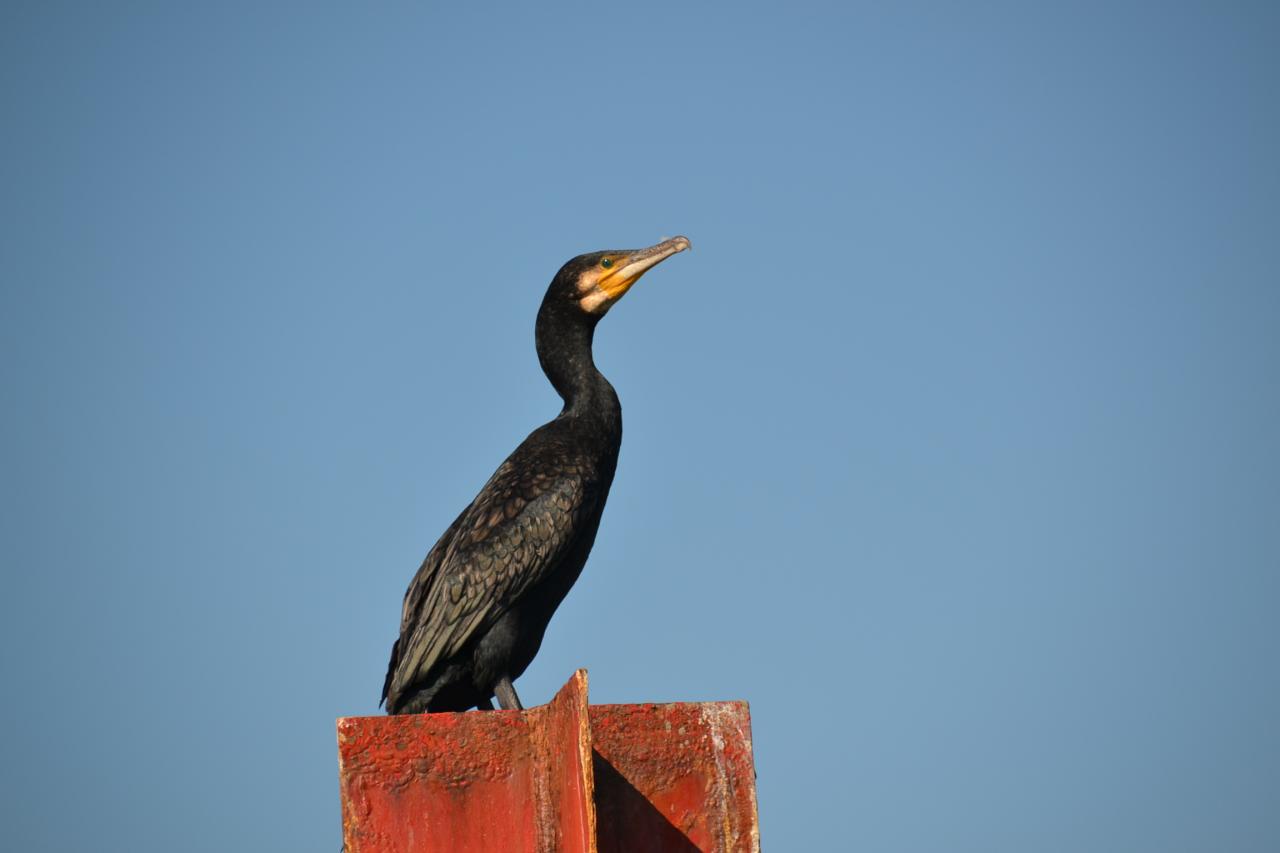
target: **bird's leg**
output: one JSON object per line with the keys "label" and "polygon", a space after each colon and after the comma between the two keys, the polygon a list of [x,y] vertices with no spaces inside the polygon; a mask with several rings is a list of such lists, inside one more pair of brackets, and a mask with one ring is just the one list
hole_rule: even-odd
{"label": "bird's leg", "polygon": [[523,710],[523,707],[515,691],[513,684],[508,676],[503,675],[499,680],[495,686],[495,693],[501,708],[505,710]]}
{"label": "bird's leg", "polygon": [[485,711],[490,711],[494,710],[491,698],[487,697],[477,702],[476,706],[478,710]]}

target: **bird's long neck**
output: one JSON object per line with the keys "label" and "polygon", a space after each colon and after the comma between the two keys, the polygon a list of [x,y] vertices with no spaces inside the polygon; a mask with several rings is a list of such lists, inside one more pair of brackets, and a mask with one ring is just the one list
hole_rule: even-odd
{"label": "bird's long neck", "polygon": [[620,430],[621,414],[619,401],[612,386],[595,365],[592,350],[595,319],[552,306],[544,305],[538,316],[536,331],[537,352],[543,371],[564,401],[562,415],[595,422],[611,430]]}

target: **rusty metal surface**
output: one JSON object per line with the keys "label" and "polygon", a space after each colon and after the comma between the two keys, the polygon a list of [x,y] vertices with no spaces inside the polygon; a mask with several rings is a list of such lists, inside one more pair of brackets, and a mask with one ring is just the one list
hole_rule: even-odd
{"label": "rusty metal surface", "polygon": [[579,670],[548,705],[521,712],[496,711],[346,718],[337,721],[344,834],[347,853],[498,853],[667,853],[759,851],[749,712],[745,702],[588,706],[586,672]]}
{"label": "rusty metal surface", "polygon": [[506,711],[344,718],[337,721],[344,836],[347,853],[490,853],[543,853],[547,851],[594,853],[594,820],[585,672],[579,671],[548,705],[522,712]]}
{"label": "rusty metal surface", "polygon": [[589,709],[593,742],[599,853],[691,853],[695,851],[760,851],[749,710],[744,702],[593,706]]}

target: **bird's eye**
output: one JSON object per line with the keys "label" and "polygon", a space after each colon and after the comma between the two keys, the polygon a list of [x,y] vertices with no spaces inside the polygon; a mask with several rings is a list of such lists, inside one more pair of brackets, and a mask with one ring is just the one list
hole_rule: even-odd
{"label": "bird's eye", "polygon": [[613,261],[608,258],[603,258],[600,263],[602,267],[607,269],[613,267]]}

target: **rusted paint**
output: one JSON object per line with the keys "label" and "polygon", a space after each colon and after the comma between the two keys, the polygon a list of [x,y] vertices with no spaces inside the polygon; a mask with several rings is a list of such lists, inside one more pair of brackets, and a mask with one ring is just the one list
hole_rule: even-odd
{"label": "rusted paint", "polygon": [[760,850],[749,712],[744,702],[588,706],[586,672],[579,670],[548,705],[521,712],[496,711],[339,719],[338,731],[344,834],[347,853],[462,853],[466,851],[514,853],[635,853]]}
{"label": "rusted paint", "polygon": [[667,853],[671,851],[759,852],[759,836],[749,710],[745,702],[725,702],[594,706],[589,709],[594,750],[599,853]]}
{"label": "rusted paint", "polygon": [[591,734],[588,709],[586,670],[578,670],[548,705],[522,712],[533,721],[532,731],[537,761],[536,781],[545,787],[536,798],[540,808],[537,824],[538,836],[534,850],[597,853]]}
{"label": "rusted paint", "polygon": [[345,846],[348,853],[490,853],[595,852],[595,823],[585,671],[578,671],[548,705],[528,710],[342,718],[337,722]]}

